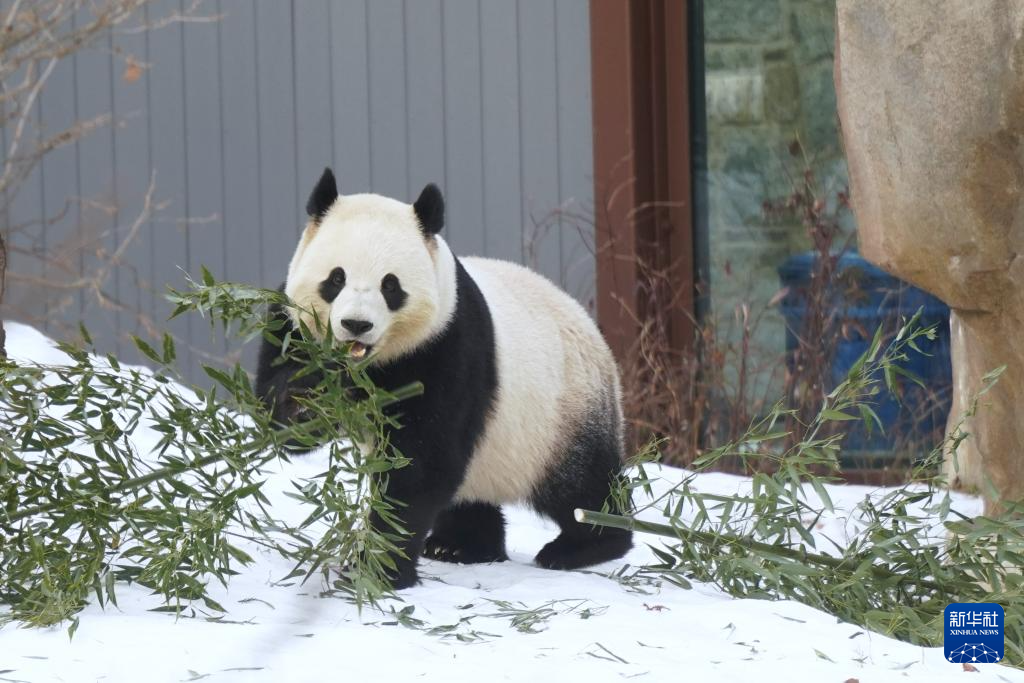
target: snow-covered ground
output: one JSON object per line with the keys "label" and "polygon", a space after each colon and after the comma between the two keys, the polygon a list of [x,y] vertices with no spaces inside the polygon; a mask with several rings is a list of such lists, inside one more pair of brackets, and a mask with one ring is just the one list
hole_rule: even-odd
{"label": "snow-covered ground", "polygon": [[[422,582],[389,606],[406,612],[402,619],[370,609],[358,614],[355,607],[338,598],[322,596],[319,576],[304,585],[277,583],[292,567],[284,560],[254,545],[247,549],[257,562],[212,596],[229,610],[220,620],[201,613],[189,618],[148,611],[161,603],[144,589],[121,587],[118,608],[87,607],[72,641],[63,627],[35,631],[9,625],[0,630],[0,681],[364,681],[607,681],[631,678],[652,681],[822,681],[999,680],[1024,682],[1024,673],[997,665],[978,665],[976,674],[944,661],[941,649],[920,648],[874,634],[798,603],[736,600],[711,587],[698,585],[687,591],[668,584],[625,586],[605,575],[627,563],[636,567],[654,557],[645,544],[659,540],[637,536],[638,544],[624,560],[595,567],[589,572],[553,572],[531,565],[533,554],[557,533],[555,527],[523,508],[509,511],[509,563],[467,566],[421,561]],[[314,454],[274,471],[264,489],[283,518],[299,517],[298,503],[280,493],[294,480],[321,472],[325,459]],[[61,356],[44,337],[28,327],[9,324],[7,345],[12,357],[59,363]],[[732,494],[747,483],[743,478],[714,474],[699,478],[701,490]],[[829,491],[838,509],[850,510],[871,488],[835,486]],[[824,521],[821,531],[841,540],[846,522],[841,513]],[[968,514],[981,508],[976,500],[957,498],[957,508]],[[683,472],[665,468],[660,476],[677,480]],[[140,446],[153,435],[139,434]]]}

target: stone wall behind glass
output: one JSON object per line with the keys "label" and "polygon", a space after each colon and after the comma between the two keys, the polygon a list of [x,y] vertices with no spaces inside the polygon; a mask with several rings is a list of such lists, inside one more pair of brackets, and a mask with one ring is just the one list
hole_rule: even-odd
{"label": "stone wall behind glass", "polygon": [[[797,220],[767,220],[762,209],[764,202],[789,195],[804,163],[789,150],[798,138],[825,196],[832,196],[846,185],[846,170],[840,145],[832,69],[834,41],[834,0],[705,0],[705,42],[709,188],[710,282],[712,311],[727,341],[735,342],[741,333],[734,322],[736,308],[747,302],[753,312],[762,311],[779,288],[776,268],[790,255],[811,247],[803,228]],[[777,368],[774,381],[764,371],[756,394],[777,396],[781,388],[778,358],[784,347],[784,325],[777,309],[765,312],[753,340],[765,368]]]}

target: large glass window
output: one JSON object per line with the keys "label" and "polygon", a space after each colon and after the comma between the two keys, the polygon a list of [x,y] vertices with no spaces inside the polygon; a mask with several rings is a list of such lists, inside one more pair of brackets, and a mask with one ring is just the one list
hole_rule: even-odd
{"label": "large glass window", "polygon": [[744,370],[752,375],[748,399],[781,395],[783,372],[776,361],[785,341],[785,324],[777,306],[769,305],[780,290],[778,269],[789,256],[813,248],[799,211],[785,211],[786,200],[803,186],[806,170],[813,174],[815,192],[834,207],[836,194],[846,186],[846,169],[839,139],[832,71],[834,36],[834,3],[830,0],[714,0],[704,4],[704,35],[708,216],[708,284],[714,324],[724,341],[739,343],[746,331],[749,349],[755,356]]}
{"label": "large glass window", "polygon": [[[697,213],[703,248],[699,250],[704,292],[705,363],[714,386],[707,388],[726,419],[728,437],[783,398],[788,407],[817,411],[821,397],[841,378],[879,323],[895,329],[896,320],[912,306],[925,305],[927,322],[936,322],[943,334],[945,307],[872,267],[857,256],[853,214],[847,206],[847,174],[840,134],[833,77],[835,5],[833,0],[713,0],[702,3],[703,117],[698,117],[697,158],[707,168],[696,198],[706,200],[706,210]],[[849,451],[918,452],[941,434],[948,398],[948,347],[934,349],[936,359],[914,368],[928,379],[928,396],[904,397],[903,405],[879,403],[888,436],[849,435],[846,445]],[[808,310],[807,288],[819,287],[818,312]],[[816,264],[831,259],[823,277]]]}

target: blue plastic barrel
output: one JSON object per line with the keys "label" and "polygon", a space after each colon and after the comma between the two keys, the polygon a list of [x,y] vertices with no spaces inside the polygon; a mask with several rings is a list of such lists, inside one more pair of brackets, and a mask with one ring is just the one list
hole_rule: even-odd
{"label": "blue plastic barrel", "polygon": [[[848,431],[843,441],[844,460],[891,455],[917,457],[930,451],[941,442],[950,406],[951,388],[949,309],[941,301],[874,266],[855,253],[846,253],[839,257],[829,302],[836,310],[836,324],[842,327],[829,333],[823,343],[834,343],[829,375],[831,389],[844,379],[854,363],[868,348],[877,328],[884,327],[886,343],[892,339],[903,321],[922,308],[921,325],[936,325],[936,339],[917,344],[926,355],[908,350],[909,359],[902,365],[923,380],[925,389],[899,377],[899,398],[887,391],[884,382],[872,406],[883,424],[884,433],[876,429],[870,434],[859,421],[847,423]],[[807,293],[816,260],[814,251],[791,256],[778,269],[781,284],[789,290],[780,305],[786,324],[786,352],[796,350],[798,337],[805,328]]]}

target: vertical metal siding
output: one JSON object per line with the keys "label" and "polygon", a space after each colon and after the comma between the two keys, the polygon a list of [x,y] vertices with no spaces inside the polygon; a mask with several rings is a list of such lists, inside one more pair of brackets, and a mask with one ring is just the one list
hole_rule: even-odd
{"label": "vertical metal siding", "polygon": [[[133,222],[141,213],[153,171],[150,140],[152,131],[149,118],[149,81],[143,77],[131,84],[124,81],[124,64],[112,59],[111,76],[112,99],[110,110],[113,121],[113,165],[115,213],[112,218],[117,245],[126,238]],[[152,315],[152,297],[147,288],[151,287],[153,267],[152,235],[153,223],[148,223],[141,228],[143,236],[130,242],[125,253],[125,259],[129,266],[114,271],[112,287],[124,308],[115,318],[115,328],[119,341],[119,351],[124,355],[133,345],[124,337],[128,334],[144,335],[145,331],[139,320],[140,314]],[[119,36],[117,46],[140,61],[148,60],[148,36],[144,34]],[[88,325],[95,328],[92,309],[87,309]],[[162,173],[154,182],[163,182]]]}
{"label": "vertical metal siding", "polygon": [[[87,273],[96,263],[94,251],[113,252],[141,209],[151,173],[155,173],[155,201],[167,202],[126,252],[127,265],[113,273],[106,288],[124,308],[101,308],[92,297],[75,294],[63,318],[83,317],[101,348],[135,358],[127,335],[145,333],[150,322],[180,337],[179,357],[195,381],[199,363],[229,351],[198,318],[166,321],[170,309],[161,294],[204,265],[222,277],[273,287],[280,283],[302,224],[304,198],[325,165],[334,166],[343,192],[373,191],[412,201],[428,181],[440,184],[449,203],[447,238],[458,254],[482,254],[532,264],[590,306],[594,293],[589,23],[588,0],[304,0],[293,2],[211,0],[207,9],[223,16],[219,22],[174,24],[145,34],[121,34],[60,64],[38,105],[39,135],[47,135],[80,119],[111,113],[115,123],[50,154],[22,188],[5,217],[9,226],[64,213],[35,239],[35,248],[71,250],[70,269]],[[45,269],[13,254],[11,271],[62,282],[78,275],[50,265]],[[40,321],[49,317],[38,291],[12,284],[10,310],[29,306]],[[151,20],[183,10],[183,0],[158,0],[146,10]],[[124,53],[146,67],[140,78],[124,78]],[[19,249],[34,247],[24,236],[15,237]]]}
{"label": "vertical metal siding", "polygon": [[[80,250],[76,263],[79,271],[86,270],[96,262],[94,251],[114,252],[117,235],[112,233],[117,224],[112,213],[115,206],[114,187],[113,130],[111,126],[104,126],[78,141],[76,176],[80,196],[85,200],[79,207],[77,232],[80,242],[93,248]],[[112,91],[111,56],[109,49],[84,51],[74,59],[75,113],[81,121],[110,115]],[[97,305],[93,313],[100,323],[95,325],[96,343],[117,353],[119,349],[117,310]],[[87,297],[79,297],[80,306],[89,302]]]}
{"label": "vertical metal siding", "polygon": [[[78,143],[59,147],[43,158],[41,165],[41,188],[39,214],[50,217],[50,222],[46,227],[46,249],[54,257],[43,265],[43,277],[53,282],[73,278],[81,270],[77,268],[78,255],[74,243],[78,227],[81,191],[78,172]],[[78,120],[76,94],[75,68],[78,56],[58,62],[45,89],[39,95],[40,133],[45,138],[49,138],[66,129]],[[75,316],[81,313],[80,298],[75,292],[55,292],[52,308],[68,316]],[[56,313],[47,309],[47,320]]]}

